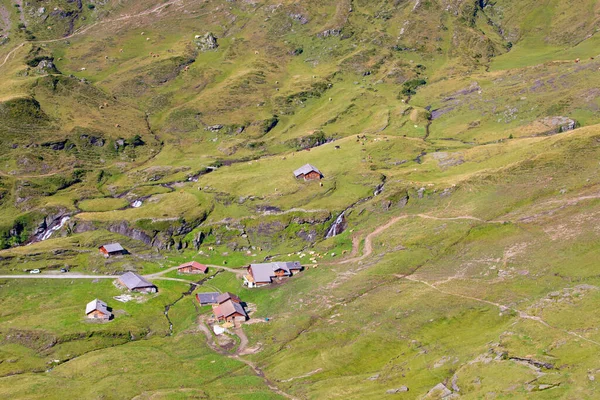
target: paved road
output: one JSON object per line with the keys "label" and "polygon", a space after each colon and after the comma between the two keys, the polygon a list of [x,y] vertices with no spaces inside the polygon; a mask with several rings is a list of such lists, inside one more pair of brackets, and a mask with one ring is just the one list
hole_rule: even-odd
{"label": "paved road", "polygon": [[19,279],[115,279],[119,277],[115,275],[96,275],[74,274],[64,273],[59,275],[49,274],[45,274],[40,274],[13,275],[0,275],[0,279],[12,279],[10,278]]}

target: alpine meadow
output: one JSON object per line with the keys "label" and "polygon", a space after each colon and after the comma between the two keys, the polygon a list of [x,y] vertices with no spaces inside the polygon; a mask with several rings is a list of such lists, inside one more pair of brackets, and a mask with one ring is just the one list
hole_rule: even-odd
{"label": "alpine meadow", "polygon": [[155,399],[599,399],[600,387],[600,0],[0,0],[0,399]]}

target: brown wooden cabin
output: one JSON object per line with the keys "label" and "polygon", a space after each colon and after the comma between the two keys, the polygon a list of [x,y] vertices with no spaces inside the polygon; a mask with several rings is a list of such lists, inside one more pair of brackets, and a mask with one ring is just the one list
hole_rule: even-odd
{"label": "brown wooden cabin", "polygon": [[127,253],[125,249],[118,243],[112,243],[110,244],[104,245],[99,247],[99,251],[107,258],[111,256],[119,255],[123,255]]}
{"label": "brown wooden cabin", "polygon": [[294,174],[297,179],[304,179],[305,181],[316,180],[322,179],[323,177],[322,173],[314,166],[310,164],[306,164],[294,171]]}
{"label": "brown wooden cabin", "polygon": [[248,318],[247,314],[243,306],[239,303],[235,302],[231,300],[228,300],[223,303],[215,306],[213,306],[213,312],[215,316],[219,321],[232,322],[242,322],[247,320]]}
{"label": "brown wooden cabin", "polygon": [[108,309],[107,304],[100,300],[96,299],[86,304],[86,317],[89,319],[99,320],[103,320],[107,321],[111,319],[113,315]]}
{"label": "brown wooden cabin", "polygon": [[269,285],[276,279],[280,280],[291,276],[302,269],[300,262],[277,262],[252,264],[247,268],[248,274],[244,276],[245,283],[249,288]]}

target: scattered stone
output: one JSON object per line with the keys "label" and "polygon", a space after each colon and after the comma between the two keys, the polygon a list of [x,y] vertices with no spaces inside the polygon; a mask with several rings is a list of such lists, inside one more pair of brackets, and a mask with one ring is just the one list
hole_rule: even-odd
{"label": "scattered stone", "polygon": [[448,396],[452,395],[452,391],[446,387],[443,383],[440,383],[435,386],[426,394],[425,398],[444,398]]}
{"label": "scattered stone", "polygon": [[380,374],[376,374],[368,378],[366,379],[372,381],[373,381],[378,379],[380,376]]}
{"label": "scattered stone", "polygon": [[403,392],[408,392],[409,390],[410,389],[406,386],[401,386],[401,387],[393,389],[390,389],[386,391],[386,394],[395,394]]}

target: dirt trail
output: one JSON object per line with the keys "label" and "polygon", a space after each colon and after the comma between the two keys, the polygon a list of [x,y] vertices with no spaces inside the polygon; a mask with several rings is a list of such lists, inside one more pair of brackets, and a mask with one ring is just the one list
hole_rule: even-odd
{"label": "dirt trail", "polygon": [[235,329],[234,331],[240,339],[240,344],[236,350],[235,353],[231,354],[217,345],[213,335],[206,323],[203,316],[198,317],[198,327],[203,333],[206,338],[207,345],[214,351],[219,354],[236,360],[245,364],[251,368],[255,375],[261,378],[270,390],[286,398],[296,400],[295,397],[283,391],[267,378],[262,370],[257,365],[250,361],[240,357],[240,355],[244,355],[244,351],[247,347],[249,340],[241,327]]}
{"label": "dirt trail", "polygon": [[458,297],[483,303],[497,307],[502,311],[506,311],[509,310],[515,312],[519,318],[535,321],[550,329],[557,330],[571,336],[576,337],[589,343],[600,346],[600,342],[589,339],[575,332],[569,331],[552,325],[539,317],[530,315],[520,310],[487,300],[452,292],[442,289],[435,285],[425,281],[417,279],[408,275],[404,275],[394,274],[395,277],[423,284],[441,293],[451,296]]}
{"label": "dirt trail", "polygon": [[365,237],[365,242],[363,254],[360,256],[356,256],[359,254],[360,238],[356,235],[352,241],[352,250],[350,254],[351,258],[350,258],[333,263],[327,263],[324,265],[335,265],[344,264],[361,261],[372,254],[373,250],[372,244],[373,238],[388,229],[400,220],[408,218],[419,218],[443,221],[470,220],[485,223],[503,223],[506,221],[487,221],[473,216],[465,215],[467,216],[447,217],[438,217],[425,214],[417,214],[413,215],[403,215],[393,218],[385,224],[380,226]]}
{"label": "dirt trail", "polygon": [[8,177],[18,179],[31,179],[38,178],[47,177],[66,172],[70,171],[72,168],[66,168],[61,170],[55,171],[49,173],[34,175],[13,175],[0,171],[0,176]]}
{"label": "dirt trail", "polygon": [[[115,18],[96,22],[82,29],[81,28],[75,31],[70,35],[55,39],[35,41],[27,41],[23,42],[17,46],[6,55],[2,63],[0,63],[0,68],[6,64],[11,56],[20,48],[29,43],[51,43],[69,39],[70,38],[80,35],[88,31],[97,26],[118,22],[120,22],[139,17],[155,13],[159,13],[168,6],[181,2],[181,0],[172,0],[153,7],[153,8],[131,15],[125,15]],[[24,22],[24,17],[22,12],[21,14],[22,22]],[[22,3],[22,0],[17,1]]]}
{"label": "dirt trail", "polygon": [[[160,278],[164,275],[172,271],[177,270],[179,266],[175,266],[152,274],[144,275],[145,278],[152,279],[163,279],[180,280],[175,278]],[[205,264],[207,267],[227,271],[235,274],[238,276],[242,276],[245,270],[241,269],[237,269],[216,265]],[[190,281],[185,281],[188,282]]]}

